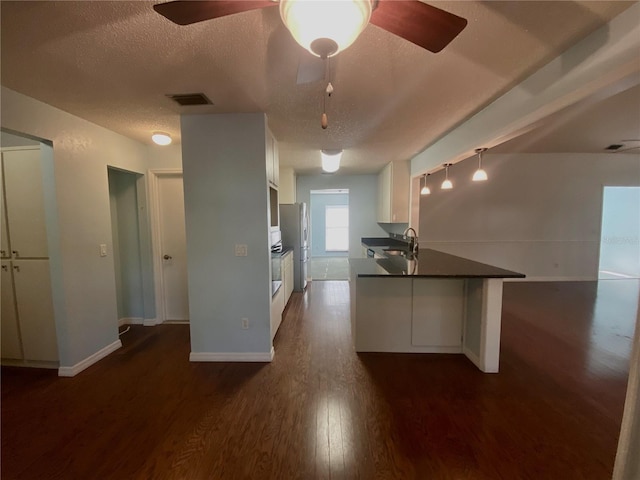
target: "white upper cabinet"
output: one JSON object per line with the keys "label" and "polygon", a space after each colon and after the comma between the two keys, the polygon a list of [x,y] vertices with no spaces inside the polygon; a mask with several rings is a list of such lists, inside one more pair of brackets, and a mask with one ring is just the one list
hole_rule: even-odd
{"label": "white upper cabinet", "polygon": [[[45,222],[45,216],[40,149],[32,149],[12,150],[2,152],[3,173],[6,199],[6,209],[8,229],[11,240],[10,247],[14,258],[48,258],[48,253]],[[3,232],[2,238],[4,250],[6,240]]]}
{"label": "white upper cabinet", "polygon": [[294,169],[290,167],[280,168],[279,189],[279,204],[291,204],[296,203],[296,175]]}
{"label": "white upper cabinet", "polygon": [[378,179],[378,198],[377,221],[381,223],[408,223],[409,219],[410,175],[410,166],[408,161],[390,162],[380,173]]}
{"label": "white upper cabinet", "polygon": [[278,144],[275,138],[267,127],[266,134],[266,165],[268,182],[272,185],[277,187],[279,184],[279,159]]}

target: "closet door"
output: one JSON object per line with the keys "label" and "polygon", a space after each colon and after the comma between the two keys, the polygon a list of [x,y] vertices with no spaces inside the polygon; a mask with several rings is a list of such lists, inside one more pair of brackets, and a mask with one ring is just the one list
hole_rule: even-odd
{"label": "closet door", "polygon": [[0,273],[1,290],[1,298],[0,302],[1,308],[0,316],[1,324],[1,357],[7,359],[22,359],[22,351],[20,341],[18,326],[18,321],[14,296],[14,291],[10,261],[3,261]]}
{"label": "closet door", "polygon": [[14,260],[12,264],[17,308],[24,355],[25,359],[37,361],[57,361],[58,357],[50,277],[48,260]]}
{"label": "closet door", "polygon": [[3,151],[4,182],[5,187],[7,220],[11,242],[11,248],[14,258],[47,258],[48,254],[45,221],[45,216],[40,149],[26,149],[24,150]]}
{"label": "closet door", "polygon": [[[6,210],[4,188],[4,181],[3,166],[0,164],[0,233],[1,237],[0,246],[0,258],[10,258],[11,254],[8,236],[7,227]],[[0,153],[3,157],[5,153]]]}

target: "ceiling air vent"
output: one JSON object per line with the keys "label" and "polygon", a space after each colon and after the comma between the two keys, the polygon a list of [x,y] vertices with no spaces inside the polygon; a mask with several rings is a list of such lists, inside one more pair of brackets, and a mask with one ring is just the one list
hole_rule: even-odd
{"label": "ceiling air vent", "polygon": [[182,106],[207,105],[212,105],[213,103],[202,93],[190,93],[188,94],[170,94],[166,96],[170,98]]}
{"label": "ceiling air vent", "polygon": [[622,144],[612,144],[605,148],[605,150],[612,151],[616,151],[625,146]]}

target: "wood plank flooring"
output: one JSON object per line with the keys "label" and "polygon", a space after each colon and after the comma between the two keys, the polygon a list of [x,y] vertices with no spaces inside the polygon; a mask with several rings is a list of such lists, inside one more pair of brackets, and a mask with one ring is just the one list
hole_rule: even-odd
{"label": "wood plank flooring", "polygon": [[355,354],[350,341],[348,282],[312,282],[306,294],[294,293],[275,341],[275,359],[271,364],[189,363],[189,327],[184,325],[136,327],[121,337],[124,347],[74,378],[58,378],[53,371],[2,367],[2,479],[260,479],[475,479],[542,480],[607,479],[611,477],[624,400],[632,333],[637,313],[638,281],[613,280],[590,283],[509,283],[504,290],[501,374],[483,375],[462,355]]}

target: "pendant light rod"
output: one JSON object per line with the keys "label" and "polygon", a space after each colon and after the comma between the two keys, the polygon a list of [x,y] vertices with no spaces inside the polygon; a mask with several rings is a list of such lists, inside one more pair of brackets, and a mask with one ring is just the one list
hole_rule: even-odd
{"label": "pendant light rod", "polygon": [[486,181],[488,178],[486,171],[482,167],[482,153],[488,150],[486,148],[478,148],[474,150],[478,156],[478,167],[471,180],[475,182],[480,181]]}
{"label": "pendant light rod", "polygon": [[448,171],[449,167],[453,164],[449,163],[447,163],[443,165],[445,169],[445,179],[441,185],[441,189],[446,190],[452,189],[453,188],[453,184],[452,183],[448,178]]}
{"label": "pendant light rod", "polygon": [[422,195],[427,195],[431,193],[430,189],[427,185],[427,177],[431,174],[429,173],[425,174],[423,174],[423,178],[421,179],[422,183],[422,187],[420,191],[421,196]]}

